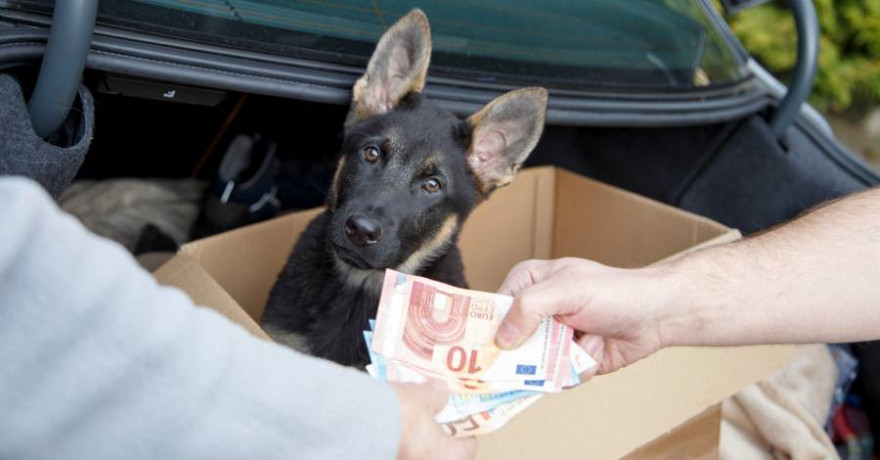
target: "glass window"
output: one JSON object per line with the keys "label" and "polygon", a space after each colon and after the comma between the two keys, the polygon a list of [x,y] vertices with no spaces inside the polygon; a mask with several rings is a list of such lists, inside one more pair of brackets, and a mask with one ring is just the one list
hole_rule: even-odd
{"label": "glass window", "polygon": [[[443,75],[471,81],[516,84],[537,84],[560,89],[615,88],[633,90],[682,90],[735,82],[746,76],[745,67],[706,15],[700,0],[444,0],[405,1],[401,0],[101,0],[100,23],[240,48],[340,63],[365,64],[383,30],[416,5],[425,11],[432,26],[433,48],[431,75]],[[6,0],[15,7],[30,9],[53,4],[51,0]]]}

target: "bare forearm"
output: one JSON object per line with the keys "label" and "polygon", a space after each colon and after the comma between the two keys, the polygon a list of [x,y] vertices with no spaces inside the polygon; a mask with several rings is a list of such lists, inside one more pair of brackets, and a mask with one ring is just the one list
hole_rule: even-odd
{"label": "bare forearm", "polygon": [[675,294],[660,314],[665,341],[670,345],[731,345],[757,343],[848,342],[880,338],[880,189],[874,189],[825,206],[778,228],[734,244],[703,251],[657,270],[664,272],[664,281],[674,287]]}

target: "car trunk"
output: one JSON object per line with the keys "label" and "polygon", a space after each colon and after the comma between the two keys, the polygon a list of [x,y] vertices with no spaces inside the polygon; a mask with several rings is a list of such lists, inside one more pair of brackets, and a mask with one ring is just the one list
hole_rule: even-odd
{"label": "car trunk", "polygon": [[[630,128],[547,126],[543,138],[525,166],[555,165],[711,218],[747,234],[766,229],[795,216],[818,203],[880,183],[878,176],[804,120],[798,120],[784,144],[779,142],[767,126],[763,112],[723,123],[673,127]],[[187,104],[124,95],[106,85],[106,74],[88,71],[84,80],[95,96],[96,125],[92,146],[76,178],[80,180],[122,178],[196,178],[212,182],[224,152],[235,135],[256,133],[277,143],[281,165],[277,181],[282,210],[306,209],[323,204],[342,139],[341,129],[348,107],[241,93],[226,93],[219,103]],[[880,401],[880,368],[880,347],[875,343],[854,345],[853,350],[863,364],[858,384],[876,429],[880,424],[877,408]]]}
{"label": "car trunk", "polygon": [[[525,166],[555,165],[712,218],[749,234],[791,218],[814,204],[859,190],[880,182],[879,176],[801,119],[794,125],[784,147],[766,125],[762,112],[724,123],[674,127],[632,128],[549,126]],[[78,177],[92,179],[116,177],[197,177],[211,181],[225,149],[234,135],[253,132],[277,142],[281,167],[282,199],[285,208],[298,209],[320,205],[332,175],[326,174],[335,164],[342,138],[341,128],[348,107],[229,92],[217,106],[175,103],[108,93],[94,90],[98,117],[93,144]],[[89,73],[86,80],[91,88],[101,88],[105,74]],[[313,175],[301,173],[304,169],[319,171]]]}

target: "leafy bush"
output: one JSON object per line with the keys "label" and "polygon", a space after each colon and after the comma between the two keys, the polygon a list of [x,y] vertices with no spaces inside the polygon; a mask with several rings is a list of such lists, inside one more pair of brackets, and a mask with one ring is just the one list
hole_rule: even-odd
{"label": "leafy bush", "polygon": [[[840,112],[852,108],[863,108],[880,103],[880,0],[815,0],[821,31],[819,65],[810,102],[822,111]],[[785,3],[779,0],[744,11],[729,19],[733,31],[749,52],[770,71],[785,81],[794,67],[796,59],[796,33],[793,18]]]}

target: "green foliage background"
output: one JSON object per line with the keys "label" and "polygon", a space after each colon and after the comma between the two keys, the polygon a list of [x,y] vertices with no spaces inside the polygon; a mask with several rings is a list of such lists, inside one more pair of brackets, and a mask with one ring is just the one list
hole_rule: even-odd
{"label": "green foliage background", "polygon": [[[880,103],[880,0],[814,0],[821,30],[819,66],[810,102],[818,109],[827,112],[841,112],[851,109],[863,109]],[[735,34],[751,54],[769,70],[784,80],[794,67],[796,58],[796,33],[792,15],[783,2],[778,0],[744,11],[728,19]]]}

